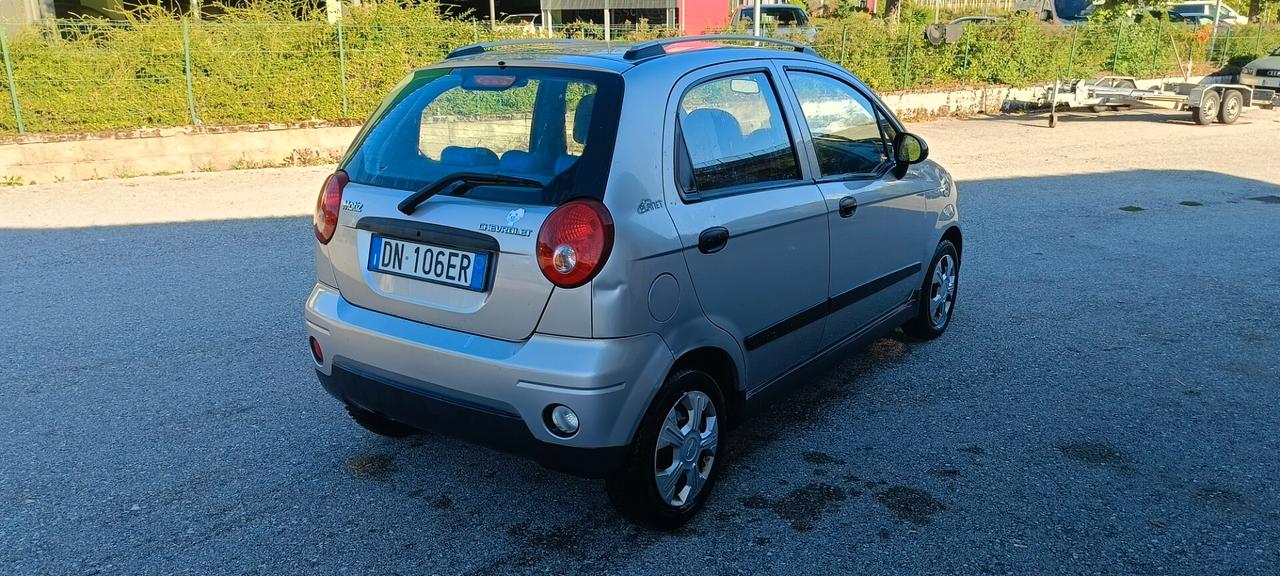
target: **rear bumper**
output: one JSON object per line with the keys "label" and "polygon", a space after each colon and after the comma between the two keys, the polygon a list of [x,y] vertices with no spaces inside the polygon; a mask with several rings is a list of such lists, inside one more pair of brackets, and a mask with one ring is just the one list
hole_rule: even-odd
{"label": "rear bumper", "polygon": [[349,366],[339,363],[329,374],[316,370],[320,383],[331,394],[340,400],[422,429],[437,431],[507,452],[530,457],[550,469],[590,478],[602,478],[620,467],[626,455],[627,446],[592,448],[583,448],[543,442],[533,437],[520,417],[458,402],[454,399],[424,392],[414,383],[407,382],[365,366]]}
{"label": "rear bumper", "polygon": [[[316,368],[326,389],[341,400],[418,427],[440,431],[508,451],[529,455],[550,467],[582,475],[600,476],[617,464],[613,455],[628,446],[641,417],[674,360],[664,341],[656,333],[616,339],[582,339],[536,334],[524,342],[509,342],[410,321],[351,305],[331,286],[316,284],[305,306],[307,334],[320,344],[325,358]],[[565,404],[578,414],[581,428],[572,438],[558,438],[546,428],[542,415],[550,404]]]}

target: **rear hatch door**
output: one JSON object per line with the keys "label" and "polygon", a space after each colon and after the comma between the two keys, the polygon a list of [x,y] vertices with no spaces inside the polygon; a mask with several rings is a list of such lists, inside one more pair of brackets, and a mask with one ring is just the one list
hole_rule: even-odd
{"label": "rear hatch door", "polygon": [[[420,70],[407,77],[377,110],[339,166],[351,178],[344,191],[338,230],[325,251],[333,264],[339,291],[352,304],[414,321],[507,340],[523,340],[533,333],[554,287],[539,268],[536,255],[537,232],[548,215],[567,200],[584,197],[602,198],[612,155],[623,82],[617,72],[537,66],[466,66]],[[413,206],[401,205],[425,189],[434,193]],[[474,182],[484,178],[523,181],[525,185]]]}

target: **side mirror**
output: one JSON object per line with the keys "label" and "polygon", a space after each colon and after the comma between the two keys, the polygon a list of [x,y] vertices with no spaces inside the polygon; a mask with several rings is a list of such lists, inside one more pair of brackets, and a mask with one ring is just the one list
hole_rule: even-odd
{"label": "side mirror", "polygon": [[905,132],[901,132],[896,135],[893,146],[896,164],[894,172],[898,178],[905,176],[908,167],[913,164],[919,163],[927,159],[929,150],[927,144],[918,136]]}

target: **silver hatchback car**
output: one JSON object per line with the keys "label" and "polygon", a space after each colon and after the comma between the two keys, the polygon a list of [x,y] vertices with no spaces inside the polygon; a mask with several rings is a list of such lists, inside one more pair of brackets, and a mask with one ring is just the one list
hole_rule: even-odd
{"label": "silver hatchback car", "polygon": [[732,45],[742,37],[690,37],[625,46],[543,40],[476,45],[458,49],[440,63],[410,73],[380,105],[322,189],[314,216],[318,279],[305,304],[306,329],[320,382],[367,430],[395,437],[428,428],[533,457],[550,468],[605,480],[608,494],[620,513],[657,528],[679,526],[702,506],[722,467],[727,428],[818,367],[901,326],[909,336],[934,339],[948,327],[955,301],[963,245],[954,180],[861,81],[805,47],[776,40],[749,39],[778,49]]}

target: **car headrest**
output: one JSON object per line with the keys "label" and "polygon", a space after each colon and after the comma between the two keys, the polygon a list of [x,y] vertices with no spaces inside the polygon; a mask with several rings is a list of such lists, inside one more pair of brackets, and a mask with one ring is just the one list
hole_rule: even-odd
{"label": "car headrest", "polygon": [[495,167],[498,163],[498,156],[492,151],[486,148],[472,147],[448,146],[442,150],[440,158],[441,163],[463,166],[478,167]]}
{"label": "car headrest", "polygon": [[696,160],[700,158],[714,159],[738,154],[745,140],[740,124],[732,114],[724,110],[712,108],[701,108],[688,113],[682,121],[682,130],[691,155]]}
{"label": "car headrest", "polygon": [[503,153],[499,161],[498,167],[499,172],[508,173],[529,173],[533,172],[534,156],[529,152],[518,150],[510,150]]}
{"label": "car headrest", "polygon": [[594,105],[595,94],[590,94],[583,97],[579,102],[574,115],[574,123],[572,136],[575,142],[585,145],[587,137],[589,133],[591,117]]}

